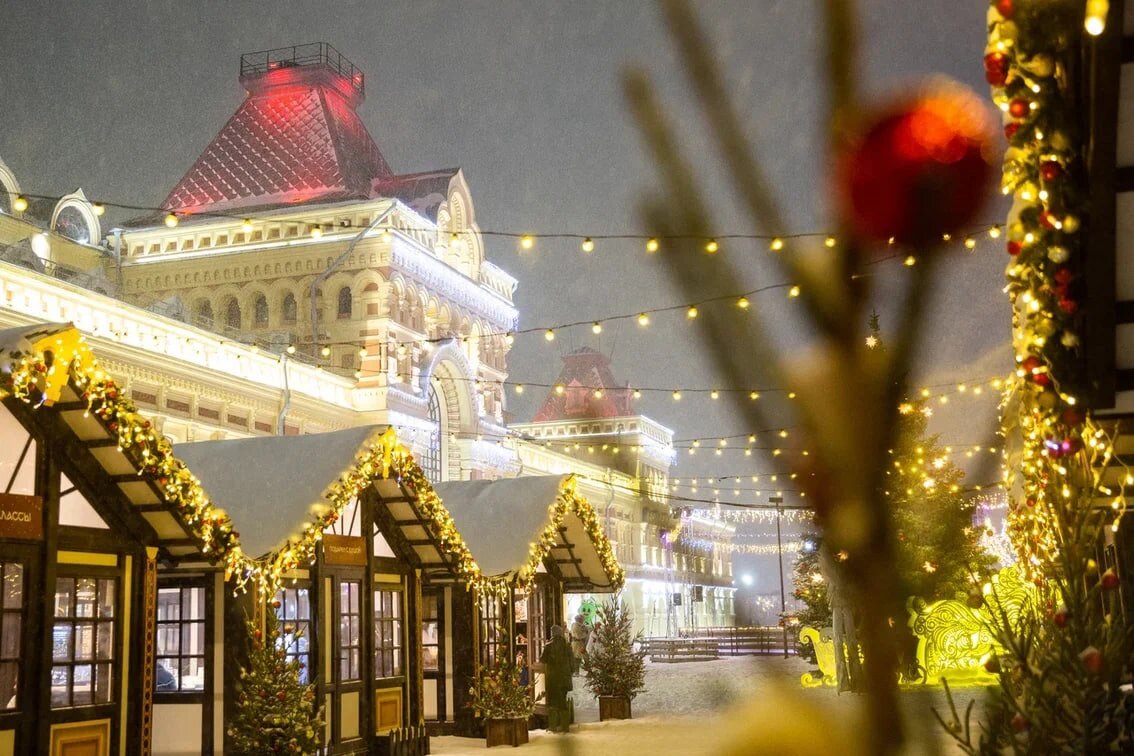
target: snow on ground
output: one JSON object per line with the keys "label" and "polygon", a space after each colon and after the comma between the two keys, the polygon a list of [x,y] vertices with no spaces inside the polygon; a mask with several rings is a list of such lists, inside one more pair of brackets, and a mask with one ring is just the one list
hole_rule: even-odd
{"label": "snow on ground", "polygon": [[[854,719],[862,699],[856,695],[839,695],[831,688],[802,689],[798,678],[810,667],[796,657],[736,657],[712,661],[669,664],[647,663],[647,690],[632,701],[633,720],[598,723],[597,701],[586,691],[581,678],[576,677],[574,696],[577,723],[568,737],[540,730],[529,732],[530,743],[517,749],[520,754],[568,756],[702,755],[739,756],[743,754],[859,754]],[[915,754],[957,753],[932,717],[931,708],[946,711],[944,692],[938,687],[904,689],[900,698],[917,736]],[[431,753],[446,756],[484,753],[484,740],[449,736],[431,738]],[[975,694],[980,702],[980,689],[956,691],[957,706],[960,711]],[[498,746],[496,753],[510,753],[513,749]]]}

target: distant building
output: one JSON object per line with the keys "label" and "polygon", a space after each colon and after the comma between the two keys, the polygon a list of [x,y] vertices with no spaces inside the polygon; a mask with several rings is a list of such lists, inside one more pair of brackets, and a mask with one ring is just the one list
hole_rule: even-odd
{"label": "distant building", "polygon": [[514,423],[509,427],[531,442],[517,447],[524,468],[554,472],[565,463],[577,469],[584,464],[594,472],[580,472],[589,499],[600,513],[606,510],[607,534],[628,574],[624,594],[639,627],[648,635],[658,636],[707,627],[732,625],[735,621],[731,552],[733,526],[719,521],[698,522],[701,535],[716,544],[711,548],[695,548],[683,541],[669,496],[669,472],[675,461],[672,431],[635,411],[633,389],[615,378],[608,357],[586,346],[564,356],[562,369],[531,423]]}

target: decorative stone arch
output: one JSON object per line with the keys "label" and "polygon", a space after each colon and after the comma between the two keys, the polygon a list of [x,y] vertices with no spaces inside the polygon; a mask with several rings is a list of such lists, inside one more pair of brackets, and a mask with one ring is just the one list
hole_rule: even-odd
{"label": "decorative stone arch", "polygon": [[452,436],[472,436],[478,431],[479,420],[473,393],[474,376],[471,366],[460,349],[450,341],[435,350],[421,372],[418,385],[429,406],[435,394],[439,404],[439,430],[442,479],[458,480],[461,474],[461,462],[458,448],[448,442]]}
{"label": "decorative stone arch", "polygon": [[14,211],[13,207],[16,197],[23,193],[14,174],[0,157],[0,212],[18,216],[22,214]]}
{"label": "decorative stone arch", "polygon": [[81,188],[61,198],[54,208],[49,227],[51,231],[77,242],[94,246],[101,241],[101,226],[93,207]]}
{"label": "decorative stone arch", "polygon": [[[484,259],[484,247],[479,227],[475,219],[475,212],[470,189],[462,171],[458,170],[450,180],[446,199],[438,209],[438,227],[448,234],[458,233],[457,245],[447,240],[455,266],[467,275],[476,279]],[[443,224],[441,220],[443,216],[447,219]]]}
{"label": "decorative stone arch", "polygon": [[262,329],[270,327],[271,323],[271,300],[264,286],[257,283],[242,290],[243,309],[247,320],[251,328]]}

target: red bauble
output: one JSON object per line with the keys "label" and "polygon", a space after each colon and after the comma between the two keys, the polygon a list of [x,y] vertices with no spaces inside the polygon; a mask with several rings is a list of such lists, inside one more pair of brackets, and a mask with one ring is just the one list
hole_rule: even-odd
{"label": "red bauble", "polygon": [[1021,119],[1026,117],[1030,112],[1030,106],[1029,101],[1023,98],[1016,98],[1010,101],[1008,113],[1014,118]]}
{"label": "red bauble", "polygon": [[1019,255],[1021,253],[1023,246],[1021,242],[1017,241],[1007,241],[1007,250],[1008,254],[1014,257]]}
{"label": "red bauble", "polygon": [[1068,408],[1063,411],[1061,418],[1063,423],[1069,426],[1076,426],[1084,422],[1085,418],[1085,414],[1079,410],[1072,408]]}
{"label": "red bauble", "polygon": [[1015,122],[1011,122],[1003,126],[1004,133],[1006,138],[1011,141],[1018,131],[1020,127],[1020,124]]}
{"label": "red bauble", "polygon": [[1014,0],[996,0],[995,5],[998,12],[1003,18],[1008,19],[1012,18],[1014,11]]}
{"label": "red bauble", "polygon": [[1098,674],[1102,671],[1103,663],[1102,653],[1097,648],[1089,646],[1080,653],[1080,658],[1087,671],[1091,674]]}
{"label": "red bauble", "polygon": [[1021,368],[1028,374],[1032,374],[1043,365],[1042,360],[1038,357],[1034,355],[1030,355],[1021,362]]}
{"label": "red bauble", "polygon": [[1028,727],[1028,721],[1022,714],[1018,713],[1013,716],[1011,721],[1011,725],[1014,732],[1019,733],[1025,731]]}
{"label": "red bauble", "polygon": [[982,102],[960,87],[938,87],[915,100],[902,102],[871,120],[852,147],[841,157],[838,174],[843,214],[859,234],[884,246],[890,239],[913,246],[939,242],[945,234],[953,233],[971,222],[983,204],[985,186],[992,174],[985,156],[990,140],[988,121]]}
{"label": "red bauble", "polygon": [[1031,378],[1034,384],[1045,388],[1051,384],[1051,376],[1047,373],[1036,373]]}
{"label": "red bauble", "polygon": [[1067,608],[1062,605],[1053,613],[1052,618],[1054,623],[1057,627],[1062,628],[1066,626],[1069,616]]}
{"label": "red bauble", "polygon": [[1054,228],[1059,224],[1056,218],[1050,211],[1045,210],[1040,212],[1039,217],[1040,223],[1047,228]]}
{"label": "red bauble", "polygon": [[1000,52],[990,52],[984,58],[984,63],[986,75],[986,79],[990,85],[997,86],[1003,86],[1006,82],[1008,70],[1008,60],[1006,55]]}
{"label": "red bauble", "polygon": [[1001,665],[997,656],[993,655],[983,664],[986,671],[992,674],[998,674],[1001,669]]}
{"label": "red bauble", "polygon": [[1059,162],[1054,160],[1049,160],[1041,163],[1040,168],[1040,174],[1042,179],[1046,181],[1053,181],[1062,176],[1063,168]]}
{"label": "red bauble", "polygon": [[281,701],[285,700],[286,696],[285,692],[281,690],[276,695],[277,699]]}
{"label": "red bauble", "polygon": [[1065,297],[1059,299],[1059,306],[1062,311],[1068,315],[1072,315],[1076,313],[1079,307],[1078,302],[1073,299]]}
{"label": "red bauble", "polygon": [[1108,569],[1100,576],[1100,584],[1104,590],[1113,590],[1117,588],[1119,584],[1119,578],[1113,567]]}
{"label": "red bauble", "polygon": [[1053,277],[1057,284],[1066,285],[1070,283],[1073,278],[1073,273],[1068,267],[1060,267],[1055,270]]}

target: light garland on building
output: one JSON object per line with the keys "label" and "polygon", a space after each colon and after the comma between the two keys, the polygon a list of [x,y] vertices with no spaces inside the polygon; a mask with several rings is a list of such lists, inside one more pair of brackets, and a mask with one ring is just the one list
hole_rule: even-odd
{"label": "light garland on building", "polygon": [[1014,197],[1006,229],[1007,250],[1012,259],[1006,270],[1008,294],[1013,307],[1013,342],[1017,367],[1009,384],[1003,412],[1017,422],[1022,444],[1019,454],[1009,459],[1008,488],[1022,492],[1008,513],[1009,533],[1022,563],[1031,575],[1053,566],[1059,548],[1057,517],[1069,507],[1084,506],[1094,496],[1111,498],[1115,529],[1127,505],[1121,492],[1099,486],[1097,475],[1084,484],[1073,473],[1113,460],[1112,441],[1079,405],[1076,389],[1080,359],[1081,227],[1087,204],[1076,179],[1083,171],[1075,128],[1080,108],[1078,97],[1068,90],[1066,68],[1077,53],[1070,45],[1074,35],[1060,26],[1034,23],[1021,28],[1029,0],[1017,0],[1016,4],[992,0],[988,17],[989,38],[983,62],[994,102],[1003,113],[1004,130],[1010,144],[1003,161],[1002,191]]}
{"label": "light garland on building", "polygon": [[238,533],[226,512],[216,507],[191,471],[174,456],[172,446],[99,367],[83,337],[74,328],[34,341],[30,353],[9,355],[13,361],[10,371],[0,372],[0,399],[9,396],[31,403],[39,393],[43,404],[53,404],[69,375],[89,409],[116,438],[119,450],[146,476],[156,484],[201,545],[202,553],[225,564],[225,581],[232,580],[237,591],[256,586],[259,597],[273,597],[288,573],[313,565],[322,535],[334,525],[350,503],[377,479],[394,477],[413,489],[435,536],[454,562],[459,579],[471,590],[504,597],[512,587],[526,588],[554,544],[568,511],[578,516],[595,545],[603,568],[615,589],[621,586],[625,578],[593,509],[576,491],[573,477],[566,479],[549,511],[549,524],[529,549],[530,559],[511,576],[483,576],[443,503],[406,447],[398,443],[393,429],[388,429],[356,457],[355,463],[323,494],[327,504],[301,531],[263,559],[252,559],[241,550]]}
{"label": "light garland on building", "polygon": [[754,523],[765,524],[774,523],[779,517],[783,522],[792,523],[809,523],[814,521],[814,514],[811,510],[803,509],[782,509],[778,511],[765,505],[765,508],[731,509],[696,509],[690,510],[692,515],[697,518],[719,520],[732,523]]}

